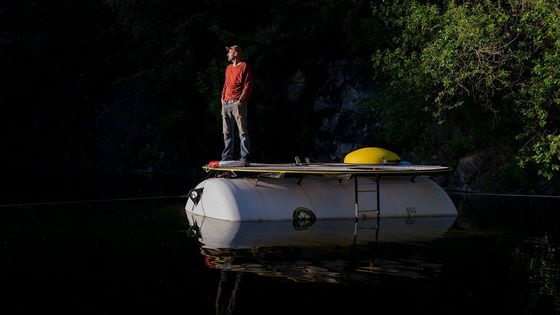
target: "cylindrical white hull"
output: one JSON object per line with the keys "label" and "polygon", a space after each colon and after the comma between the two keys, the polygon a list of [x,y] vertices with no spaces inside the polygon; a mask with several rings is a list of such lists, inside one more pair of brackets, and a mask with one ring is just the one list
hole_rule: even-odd
{"label": "cylindrical white hull", "polygon": [[[306,176],[301,179],[295,178],[209,178],[198,184],[195,188],[198,198],[193,198],[192,190],[185,207],[187,213],[213,218],[231,221],[263,221],[294,220],[295,216],[312,214],[313,219],[339,219],[355,217],[355,179],[342,179],[319,176]],[[388,177],[379,180],[379,217],[454,216],[458,213],[453,203],[445,191],[428,177],[418,176],[413,180],[409,177],[394,178]],[[378,215],[376,179],[368,177],[358,177],[358,210],[375,210],[368,212],[358,212],[358,218],[374,218]]]}

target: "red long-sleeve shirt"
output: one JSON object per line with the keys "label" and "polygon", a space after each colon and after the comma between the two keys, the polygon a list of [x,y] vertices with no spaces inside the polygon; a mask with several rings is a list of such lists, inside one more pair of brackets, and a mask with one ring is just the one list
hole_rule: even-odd
{"label": "red long-sleeve shirt", "polygon": [[252,75],[251,70],[248,64],[244,62],[240,62],[235,66],[232,64],[230,64],[226,67],[225,74],[225,79],[223,88],[222,93],[222,100],[226,102],[233,99],[239,100],[242,102],[246,102],[249,98],[251,93],[252,85]]}

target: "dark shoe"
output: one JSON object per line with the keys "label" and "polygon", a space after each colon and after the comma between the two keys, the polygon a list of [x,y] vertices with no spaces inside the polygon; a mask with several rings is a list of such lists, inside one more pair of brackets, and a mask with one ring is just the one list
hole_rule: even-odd
{"label": "dark shoe", "polygon": [[243,162],[244,166],[248,166],[249,165],[249,161],[247,159],[243,158],[241,158],[240,161]]}

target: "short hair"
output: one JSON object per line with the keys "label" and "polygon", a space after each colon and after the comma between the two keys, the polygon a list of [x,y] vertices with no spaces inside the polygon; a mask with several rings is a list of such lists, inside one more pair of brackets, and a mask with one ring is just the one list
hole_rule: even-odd
{"label": "short hair", "polygon": [[240,46],[236,45],[231,45],[233,46],[227,46],[225,47],[226,51],[234,50],[235,51],[239,54],[243,54],[243,51]]}

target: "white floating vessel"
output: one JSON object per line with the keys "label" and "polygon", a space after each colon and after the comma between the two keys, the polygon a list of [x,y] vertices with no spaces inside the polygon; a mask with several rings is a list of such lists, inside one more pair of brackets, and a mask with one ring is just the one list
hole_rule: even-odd
{"label": "white floating vessel", "polygon": [[456,216],[457,210],[446,192],[428,176],[450,171],[448,167],[441,166],[400,164],[393,158],[389,164],[352,163],[344,163],[315,163],[269,164],[253,163],[246,165],[238,165],[226,162],[212,162],[202,167],[211,175],[189,192],[185,209],[188,215],[196,215],[230,221],[272,221],[291,220],[302,226],[312,224],[315,220],[326,219],[361,219],[387,217]]}

